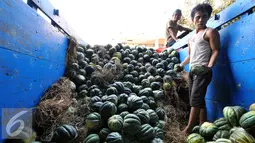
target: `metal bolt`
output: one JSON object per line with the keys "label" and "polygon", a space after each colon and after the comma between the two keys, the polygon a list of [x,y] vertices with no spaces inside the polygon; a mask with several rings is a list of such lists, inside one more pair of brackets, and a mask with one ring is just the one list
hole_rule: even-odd
{"label": "metal bolt", "polygon": [[58,9],[54,9],[53,14],[59,16],[59,10]]}

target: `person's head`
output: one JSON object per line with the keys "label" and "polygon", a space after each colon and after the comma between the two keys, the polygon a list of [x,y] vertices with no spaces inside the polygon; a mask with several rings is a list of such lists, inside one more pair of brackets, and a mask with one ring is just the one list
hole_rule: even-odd
{"label": "person's head", "polygon": [[206,24],[210,17],[212,12],[212,8],[210,4],[204,3],[203,4],[199,4],[194,7],[191,12],[191,18],[197,29],[198,28],[202,28],[206,26]]}
{"label": "person's head", "polygon": [[172,20],[175,21],[177,21],[181,19],[182,13],[180,9],[176,9],[173,14],[172,16]]}

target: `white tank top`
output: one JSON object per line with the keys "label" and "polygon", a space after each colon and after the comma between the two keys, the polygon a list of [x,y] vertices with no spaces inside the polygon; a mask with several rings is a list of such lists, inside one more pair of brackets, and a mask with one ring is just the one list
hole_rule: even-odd
{"label": "white tank top", "polygon": [[199,32],[190,39],[190,68],[195,65],[203,65],[207,66],[209,62],[212,51],[210,47],[210,46],[209,42],[204,39],[204,36],[207,30],[206,28],[203,32]]}

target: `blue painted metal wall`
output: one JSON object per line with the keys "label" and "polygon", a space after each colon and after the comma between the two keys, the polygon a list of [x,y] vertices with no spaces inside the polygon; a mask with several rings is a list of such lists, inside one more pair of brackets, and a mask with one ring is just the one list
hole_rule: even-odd
{"label": "blue painted metal wall", "polygon": [[[62,32],[57,28],[37,14],[35,6],[32,8],[21,0],[1,0],[0,3],[0,73],[0,108],[30,108],[36,106],[40,98],[46,89],[48,88],[63,75],[65,68],[65,60],[66,50],[68,46],[68,40],[66,35],[71,34],[70,30],[63,30],[69,33]],[[53,9],[48,9],[48,13],[52,10]],[[0,111],[0,115],[2,115],[2,111]],[[2,135],[0,139],[2,143]]]}
{"label": "blue painted metal wall", "polygon": [[[239,105],[244,107],[248,109],[250,104],[255,103],[255,89],[254,85],[255,81],[255,24],[255,12],[254,14],[255,0],[241,0],[234,3],[223,11],[217,15],[221,18],[219,20],[215,20],[214,17],[209,20],[207,26],[218,29],[221,37],[220,55],[216,65],[213,69],[213,78],[211,83],[208,88],[208,91],[206,97],[207,110],[207,114],[209,121],[214,121],[215,119],[223,116],[222,111],[225,106],[230,105]],[[180,58],[182,62],[187,55],[187,42],[188,40],[194,32],[192,32],[184,38],[178,43],[173,46],[174,49],[181,48],[180,52]],[[240,20],[224,28],[223,29],[223,25],[227,22],[239,16],[240,16]],[[185,68],[186,71],[189,71],[188,64]]]}

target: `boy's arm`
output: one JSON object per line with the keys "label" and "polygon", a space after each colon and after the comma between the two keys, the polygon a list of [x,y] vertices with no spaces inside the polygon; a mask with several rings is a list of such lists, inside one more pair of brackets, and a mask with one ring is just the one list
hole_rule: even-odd
{"label": "boy's arm", "polygon": [[209,61],[208,67],[211,68],[214,66],[219,55],[220,47],[220,36],[217,30],[213,29],[210,29],[206,35],[208,35],[208,37],[211,49],[212,49],[212,53]]}
{"label": "boy's arm", "polygon": [[188,55],[180,65],[183,66],[184,66],[189,63],[190,59],[190,45],[188,40]]}

